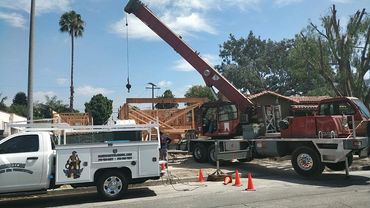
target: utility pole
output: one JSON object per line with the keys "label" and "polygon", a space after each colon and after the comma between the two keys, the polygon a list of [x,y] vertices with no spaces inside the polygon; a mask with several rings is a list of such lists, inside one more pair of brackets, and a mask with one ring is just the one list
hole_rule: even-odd
{"label": "utility pole", "polygon": [[28,70],[28,89],[27,104],[28,114],[27,118],[32,124],[33,122],[33,56],[34,46],[33,48],[34,42],[34,24],[35,12],[35,8],[36,0],[31,0],[30,22],[29,37],[29,51]]}
{"label": "utility pole", "polygon": [[[151,89],[152,91],[152,99],[154,99],[154,90],[157,89],[161,89],[158,87],[153,83],[149,82],[150,83],[146,83],[152,86],[150,87],[146,87],[146,89]],[[152,110],[154,110],[154,102],[152,102]]]}

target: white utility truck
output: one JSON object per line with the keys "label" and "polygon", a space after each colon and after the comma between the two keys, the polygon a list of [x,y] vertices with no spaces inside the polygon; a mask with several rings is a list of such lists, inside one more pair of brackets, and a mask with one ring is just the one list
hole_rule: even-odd
{"label": "white utility truck", "polygon": [[100,196],[106,200],[112,200],[120,198],[128,188],[128,184],[141,183],[149,179],[159,179],[162,172],[160,166],[166,161],[159,161],[159,124],[136,124],[101,126],[71,126],[59,123],[55,124],[43,124],[12,125],[24,129],[20,132],[0,140],[0,194],[37,191],[57,188],[62,185],[69,184],[74,187],[95,185]]}

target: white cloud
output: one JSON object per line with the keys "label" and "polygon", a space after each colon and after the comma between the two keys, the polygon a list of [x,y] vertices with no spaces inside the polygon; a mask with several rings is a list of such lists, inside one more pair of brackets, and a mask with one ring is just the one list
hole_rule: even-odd
{"label": "white cloud", "polygon": [[177,71],[181,71],[186,72],[193,71],[194,69],[188,62],[183,59],[180,59],[174,62],[174,69]]}
{"label": "white cloud", "polygon": [[68,82],[68,79],[64,78],[57,78],[56,80],[57,84],[61,86],[65,86]]}
{"label": "white cloud", "polygon": [[351,3],[354,1],[352,0],[330,0],[331,2],[336,3],[342,3],[346,4]]}
{"label": "white cloud", "polygon": [[182,98],[180,97],[184,97],[184,96],[189,88],[190,88],[194,85],[184,85],[184,86],[174,89],[173,93],[175,97]]}
{"label": "white cloud", "polygon": [[112,92],[114,91],[103,88],[96,88],[88,85],[84,85],[86,86],[78,87],[76,90],[76,95],[85,96],[92,96],[100,93],[101,94],[105,95],[107,94],[114,93]]}
{"label": "white cloud", "polygon": [[25,22],[26,22],[23,16],[17,13],[8,13],[0,12],[0,20],[3,20],[9,24],[14,27],[21,28],[25,28]]}
{"label": "white cloud", "polygon": [[302,2],[302,0],[274,0],[274,4],[275,4],[280,7],[282,7],[290,5],[296,3]]}
{"label": "white cloud", "polygon": [[[207,17],[209,10],[222,10],[226,8],[236,8],[241,10],[252,9],[256,9],[262,0],[175,0],[177,1],[169,0],[146,0],[145,2],[154,12],[159,18],[162,21],[172,30],[176,33],[183,36],[189,36],[194,35],[197,33],[202,33],[217,34],[217,31],[211,19]],[[129,37],[132,38],[150,40],[159,40],[156,34],[149,29],[146,25],[133,15],[128,15],[129,33]],[[110,31],[124,37],[126,37],[125,18],[123,18],[109,26]]]}
{"label": "white cloud", "polygon": [[56,96],[56,93],[52,91],[38,91],[33,94],[34,98],[35,103],[36,102],[39,102],[44,103],[46,101],[45,96],[50,96],[48,97]]}
{"label": "white cloud", "polygon": [[[183,59],[180,59],[174,62],[174,69],[177,71],[189,72],[195,70],[188,62]],[[218,56],[210,54],[205,54],[201,56],[209,65],[213,67],[221,62]]]}
{"label": "white cloud", "polygon": [[221,63],[221,60],[219,56],[217,55],[209,54],[205,54],[200,57],[204,58],[207,63],[214,67],[216,65]]}
{"label": "white cloud", "polygon": [[[3,20],[12,26],[20,28],[25,28],[25,20],[24,13],[27,13],[27,16],[30,12],[31,6],[31,0],[0,0],[0,9],[5,9],[11,11],[6,13],[0,11],[0,21]],[[35,11],[36,15],[40,15],[45,13],[56,12],[62,12],[66,11],[70,9],[71,0],[36,0]]]}
{"label": "white cloud", "polygon": [[237,8],[241,10],[259,10],[259,4],[263,1],[261,0],[222,0],[214,0],[214,2],[213,4],[217,6],[220,9],[227,7],[232,7]]}
{"label": "white cloud", "polygon": [[[132,38],[138,39],[153,40],[159,40],[159,37],[142,22],[138,19],[137,18],[130,15],[128,16],[129,30],[129,37]],[[122,37],[126,38],[126,25],[125,27],[126,22],[125,18],[122,18],[122,19],[110,25],[110,31],[113,33],[117,34]]]}
{"label": "white cloud", "polygon": [[167,88],[171,86],[172,84],[172,82],[170,81],[163,80],[161,81],[156,85],[162,88]]}
{"label": "white cloud", "polygon": [[[71,7],[71,0],[37,0],[36,3],[35,7],[36,13],[37,14],[47,13],[57,11],[66,11],[70,9]],[[29,13],[30,12],[31,2],[30,0],[1,0],[0,3],[0,8],[5,8],[13,10],[21,11]]]}
{"label": "white cloud", "polygon": [[[192,13],[187,15],[183,15],[175,17],[170,12],[159,18],[172,30],[177,34],[186,35],[191,35],[195,32],[204,32],[212,34],[216,34],[216,31],[201,14],[197,13]],[[158,36],[146,25],[137,18],[132,15],[128,16],[129,37],[134,39],[155,40],[160,40]],[[122,19],[110,25],[109,29],[113,33],[117,34],[122,37],[126,37],[126,21],[124,17]]]}

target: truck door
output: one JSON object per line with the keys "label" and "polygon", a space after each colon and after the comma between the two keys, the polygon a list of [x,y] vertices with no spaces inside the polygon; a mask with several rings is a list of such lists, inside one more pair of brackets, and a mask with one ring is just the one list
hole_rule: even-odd
{"label": "truck door", "polygon": [[0,145],[0,193],[22,191],[38,190],[46,187],[41,187],[42,170],[45,168],[43,164],[43,146],[41,141],[39,135],[35,134],[28,134],[14,137],[4,141]]}

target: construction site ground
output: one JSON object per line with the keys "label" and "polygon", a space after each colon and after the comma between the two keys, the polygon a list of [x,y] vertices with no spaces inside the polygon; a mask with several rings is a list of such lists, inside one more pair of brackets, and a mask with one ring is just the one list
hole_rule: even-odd
{"label": "construction site ground", "polygon": [[[191,155],[185,152],[173,151],[169,151],[168,167],[164,176],[158,180],[151,180],[144,182],[146,183],[129,185],[129,188],[153,186],[173,184],[181,183],[198,182],[200,169],[202,169],[202,173],[205,179],[217,171],[216,166],[209,163],[201,163],[195,162]],[[254,178],[274,179],[275,174],[284,175],[287,181],[295,181],[303,178],[293,171],[289,156],[283,158],[255,159],[249,162],[238,162],[237,160],[229,162],[222,162],[219,169],[226,174],[233,174],[237,168],[242,179],[242,180],[246,180],[248,172],[252,174]],[[0,202],[13,201],[21,198],[23,199],[39,197],[50,197],[64,195],[87,193],[96,192],[96,187],[85,187],[73,189],[71,186],[67,185],[56,189],[47,191],[47,194],[39,195],[21,195],[17,197],[4,195],[0,197]],[[353,163],[350,168],[350,175],[352,171],[366,170],[370,172],[370,157],[359,159],[358,157],[354,157]],[[345,171],[339,171],[333,172],[326,168],[322,177],[327,179],[335,174],[338,178],[342,175],[345,180]]]}
{"label": "construction site ground", "polygon": [[[288,175],[296,175],[296,177],[300,177],[295,172],[291,164],[290,157],[289,156],[281,158],[275,158],[255,159],[249,162],[240,162],[236,160],[229,162],[221,162],[220,169],[223,173],[228,174],[226,173],[233,174],[237,168],[242,177],[247,177],[247,173],[252,173],[254,177],[263,177],[268,176],[271,169],[278,169]],[[193,181],[197,180],[200,169],[202,169],[203,176],[206,177],[212,174],[217,170],[215,165],[208,163],[198,163],[193,160],[192,155],[184,153],[174,152],[169,151],[168,168],[168,173],[175,179]],[[354,156],[353,162],[349,169],[351,171],[366,170],[370,170],[370,157],[358,159],[360,158]],[[324,173],[327,172],[334,172],[326,168]],[[344,173],[344,171],[340,171]]]}

